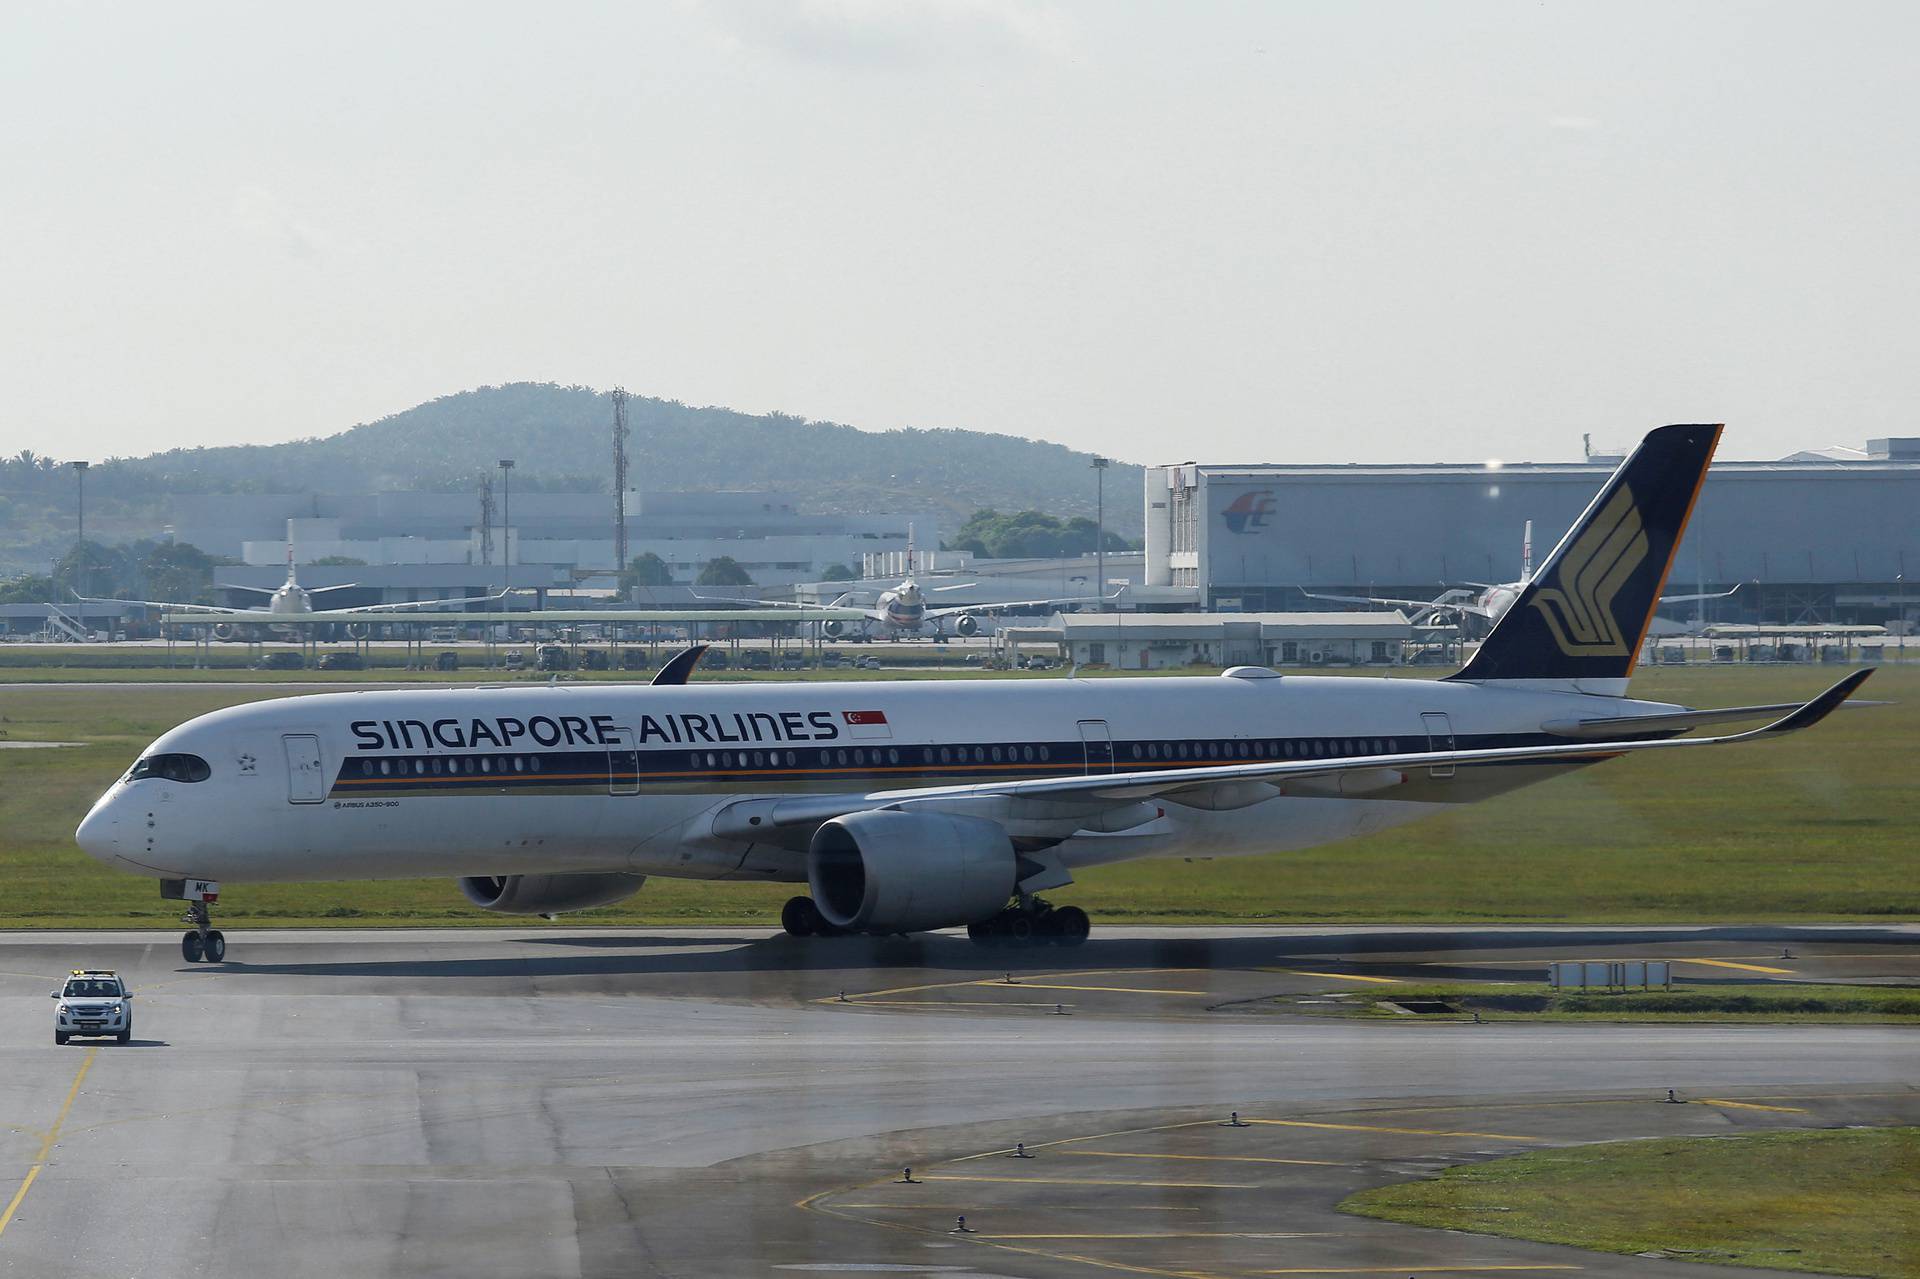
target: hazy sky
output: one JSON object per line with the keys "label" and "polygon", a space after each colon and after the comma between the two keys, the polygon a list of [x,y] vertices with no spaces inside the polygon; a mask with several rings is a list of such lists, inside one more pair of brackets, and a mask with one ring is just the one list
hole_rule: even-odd
{"label": "hazy sky", "polygon": [[1920,252],[1920,7],[1912,4],[1304,3],[1123,5],[977,0],[796,0],[792,3],[140,5],[21,2],[0,8],[0,445],[80,458],[328,433],[478,384],[544,379],[882,427],[954,426],[1031,435],[1141,461],[1566,459],[1668,421],[1728,421],[1727,457],[1920,432],[1915,258]]}

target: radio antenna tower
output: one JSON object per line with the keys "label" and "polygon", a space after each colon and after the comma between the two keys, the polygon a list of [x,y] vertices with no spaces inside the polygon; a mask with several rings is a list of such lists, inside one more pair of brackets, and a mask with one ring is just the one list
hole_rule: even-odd
{"label": "radio antenna tower", "polygon": [[628,564],[628,552],[626,514],[626,497],[628,464],[627,443],[629,432],[627,413],[628,394],[623,387],[615,387],[610,394],[614,410],[612,433],[614,464],[613,484],[615,504],[614,509],[614,543],[616,572],[624,572]]}
{"label": "radio antenna tower", "polygon": [[493,549],[493,530],[494,506],[493,485],[490,473],[483,473],[479,482],[480,514],[480,549],[482,565],[491,565]]}

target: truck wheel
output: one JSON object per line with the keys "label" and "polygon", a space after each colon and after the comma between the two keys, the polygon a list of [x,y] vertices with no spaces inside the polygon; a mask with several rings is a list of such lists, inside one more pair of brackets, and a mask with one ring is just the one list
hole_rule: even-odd
{"label": "truck wheel", "polygon": [[70,1037],[67,1033],[56,1030],[54,1033],[54,1042],[58,1045],[64,1046],[68,1043]]}

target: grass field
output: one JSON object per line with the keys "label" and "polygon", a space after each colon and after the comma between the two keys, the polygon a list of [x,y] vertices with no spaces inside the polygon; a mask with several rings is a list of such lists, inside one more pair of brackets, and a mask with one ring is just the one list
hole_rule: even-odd
{"label": "grass field", "polygon": [[[1920,789],[1911,782],[1920,736],[1920,667],[1882,670],[1863,691],[1898,704],[1840,712],[1812,732],[1780,741],[1665,758],[1629,758],[1378,836],[1272,857],[1156,861],[1098,868],[1049,899],[1083,906],[1099,920],[1145,922],[1535,921],[1540,922],[1870,921],[1920,918]],[[60,750],[0,750],[0,926],[171,926],[178,905],[160,902],[152,882],[111,871],[78,852],[70,833],[93,800],[158,733],[196,714],[289,691],[197,687],[66,689],[0,684],[0,732],[15,740],[80,741],[85,746]],[[222,899],[219,918],[230,926],[498,923],[500,918],[470,909],[446,881],[234,887]],[[634,899],[613,908],[567,917],[573,923],[772,923],[789,889],[767,885],[700,884],[655,879]],[[1833,668],[1653,668],[1635,679],[1635,695],[1710,706],[1793,700],[1816,692],[1841,674]]]}
{"label": "grass field", "polygon": [[1920,1181],[1920,1128],[1765,1133],[1723,1138],[1685,1138],[1609,1143],[1528,1154],[1457,1167],[1435,1178],[1363,1191],[1341,1203],[1347,1212],[1411,1224],[1562,1244],[1624,1254],[1660,1251],[1687,1260],[1891,1279],[1920,1278],[1920,1217],[1913,1200]]}
{"label": "grass field", "polygon": [[1900,987],[1804,983],[1729,981],[1623,993],[1551,990],[1539,981],[1525,982],[1468,982],[1371,985],[1347,993],[1337,1005],[1319,999],[1304,1004],[1295,996],[1279,996],[1261,1008],[1278,1013],[1346,1017],[1406,1017],[1408,1012],[1390,1006],[1411,1001],[1440,1003],[1459,1011],[1418,1013],[1422,1020],[1456,1020],[1655,1023],[1664,1022],[1749,1021],[1828,1023],[1910,1023],[1920,1020],[1920,990]]}

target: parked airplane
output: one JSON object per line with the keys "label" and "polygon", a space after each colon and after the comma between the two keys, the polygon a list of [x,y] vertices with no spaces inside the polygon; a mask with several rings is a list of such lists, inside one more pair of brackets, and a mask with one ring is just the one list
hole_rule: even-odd
{"label": "parked airplane", "polygon": [[[358,583],[308,588],[298,584],[293,541],[290,536],[287,547],[287,578],[279,588],[270,588],[222,584],[217,589],[245,591],[268,596],[263,606],[246,608],[149,600],[109,600],[75,595],[85,603],[133,603],[175,614],[232,618],[243,625],[222,622],[214,624],[214,635],[222,640],[236,638],[256,622],[265,626],[286,625],[293,619],[308,620],[309,615],[322,613],[326,622],[346,622],[389,614],[434,610],[445,612],[459,609],[462,605],[499,601],[512,592],[506,591],[487,596],[377,604],[337,610],[315,610],[312,597],[322,593],[349,589]],[[175,617],[168,620],[179,622],[187,619]]]}
{"label": "parked airplane", "polygon": [[[1442,681],[1298,676],[1244,666],[1214,677],[685,685],[699,649],[680,654],[647,688],[600,685],[376,691],[294,697],[215,710],[161,735],[97,802],[75,833],[80,846],[103,863],[160,880],[163,895],[189,901],[188,961],[225,956],[207,909],[224,883],[448,876],[482,910],[549,915],[611,903],[638,891],[646,875],[806,884],[781,916],[789,934],[898,933],[963,925],[979,940],[1084,941],[1088,916],[1039,898],[1090,865],[1151,856],[1251,854],[1308,847],[1390,827],[1643,750],[1681,752],[1789,734],[1820,722],[1872,673],[1862,669],[1777,719],[1774,706],[1698,710],[1626,698],[1627,683],[1720,427],[1684,424],[1656,429],[1619,468],[1461,672]],[[1691,729],[1766,716],[1765,726],[1725,736],[1679,738]]]}
{"label": "parked airplane", "polygon": [[[1532,520],[1524,524],[1521,577],[1517,582],[1491,584],[1470,582],[1465,585],[1473,589],[1449,588],[1433,599],[1425,601],[1384,597],[1319,594],[1302,590],[1306,598],[1349,603],[1367,603],[1406,609],[1413,625],[1432,625],[1437,618],[1471,616],[1482,619],[1489,627],[1496,622],[1512,607],[1532,578]],[[1661,595],[1657,603],[1670,604],[1727,598],[1742,588],[1744,582],[1724,592]]]}
{"label": "parked airplane", "polygon": [[[854,609],[859,616],[852,623],[865,635],[876,625],[884,627],[892,639],[902,634],[918,634],[930,624],[935,638],[943,637],[945,624],[951,619],[955,633],[967,638],[979,633],[979,615],[1014,610],[1047,608],[1061,605],[1100,602],[1097,597],[1060,597],[936,608],[928,607],[927,595],[963,589],[978,585],[970,582],[924,587],[916,576],[916,559],[910,530],[906,576],[900,583],[880,593],[872,606],[852,602],[864,592],[856,590],[844,593],[825,607],[832,609]],[[834,618],[821,624],[825,635],[838,639],[848,632],[850,622]],[[737,599],[729,602],[760,606],[801,609],[816,606],[772,601]]]}

